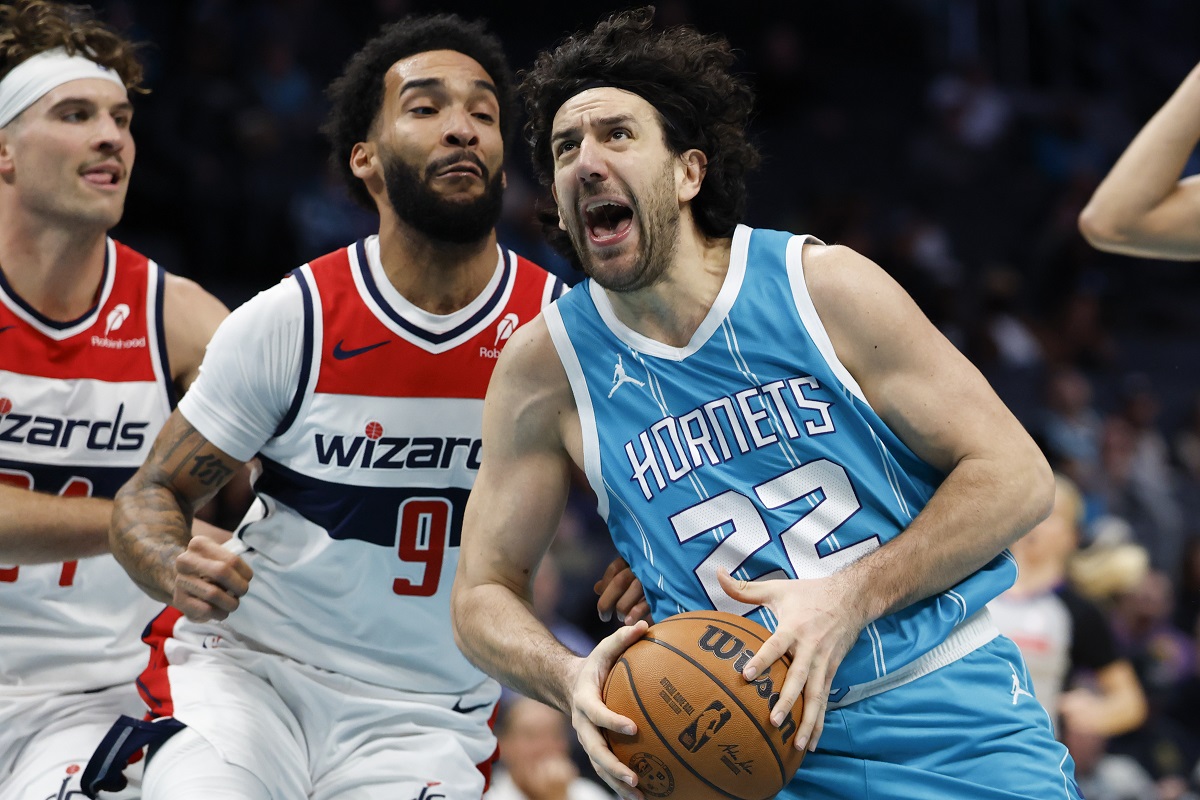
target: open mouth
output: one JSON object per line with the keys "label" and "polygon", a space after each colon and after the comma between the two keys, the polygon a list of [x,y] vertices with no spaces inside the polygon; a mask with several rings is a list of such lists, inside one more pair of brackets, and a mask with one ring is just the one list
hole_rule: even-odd
{"label": "open mouth", "polygon": [[617,243],[627,235],[633,225],[633,213],[630,207],[617,201],[597,199],[589,202],[584,208],[584,217],[589,236],[594,243],[601,245],[609,245]]}

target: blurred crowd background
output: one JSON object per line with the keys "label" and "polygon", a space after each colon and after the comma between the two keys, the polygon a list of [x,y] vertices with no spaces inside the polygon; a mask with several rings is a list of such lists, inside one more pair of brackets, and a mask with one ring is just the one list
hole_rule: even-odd
{"label": "blurred crowd background", "polygon": [[[1146,724],[1079,757],[1081,773],[1106,753],[1129,756],[1150,780],[1150,789],[1088,796],[1175,799],[1200,791],[1200,655],[1197,651],[1200,572],[1200,266],[1109,256],[1092,250],[1077,233],[1076,216],[1117,155],[1200,57],[1200,4],[1183,0],[751,0],[662,0],[658,20],[725,34],[738,50],[759,97],[753,132],[765,158],[752,182],[748,224],[810,233],[864,252],[898,278],[941,329],[983,372],[1086,499],[1081,553],[1092,570],[1078,588],[1101,605],[1151,704]],[[353,205],[326,165],[327,150],[317,131],[325,111],[324,87],[379,25],[411,12],[445,10],[489,18],[517,69],[530,64],[536,52],[620,5],[605,2],[542,4],[399,0],[116,0],[93,3],[105,20],[144,43],[150,93],[136,100],[137,165],[120,238],[236,305],[298,264],[374,231],[377,219]],[[611,627],[597,620],[591,586],[612,552],[583,489],[570,507],[548,565],[539,576],[539,610],[575,648],[585,649]],[[574,282],[581,277],[543,245],[531,211],[539,196],[522,142],[511,142],[502,240]]]}

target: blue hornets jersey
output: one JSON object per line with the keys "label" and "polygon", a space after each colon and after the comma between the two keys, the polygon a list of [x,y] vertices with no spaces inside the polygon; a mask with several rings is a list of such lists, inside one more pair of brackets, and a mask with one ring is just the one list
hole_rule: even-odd
{"label": "blue hornets jersey", "polygon": [[[571,384],[583,431],[584,469],[617,548],[643,583],[655,620],[686,611],[714,608],[743,615],[774,630],[777,621],[765,607],[750,607],[727,596],[716,581],[719,568],[746,580],[827,577],[900,534],[924,506],[945,476],[911,452],[873,411],[855,380],[839,361],[807,291],[801,259],[802,245],[812,238],[739,226],[734,235],[728,274],[712,308],[687,345],[678,349],[645,337],[619,322],[603,290],[590,279],[544,311],[552,338]],[[834,677],[834,694],[886,677],[940,645],[953,630],[1014,582],[1017,568],[1007,551],[954,587],[868,625]]]}

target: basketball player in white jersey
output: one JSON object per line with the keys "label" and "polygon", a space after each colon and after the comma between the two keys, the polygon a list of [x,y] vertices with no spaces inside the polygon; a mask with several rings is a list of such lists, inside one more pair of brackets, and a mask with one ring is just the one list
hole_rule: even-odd
{"label": "basketball player in white jersey", "polygon": [[[1053,485],[1049,468],[1036,445],[979,374],[879,267],[857,253],[804,236],[741,226],[745,172],[756,160],[745,133],[753,102],[726,40],[684,27],[655,30],[650,7],[614,15],[541,54],[523,81],[533,158],[558,207],[549,227],[570,241],[589,278],[516,334],[501,358],[487,396],[483,430],[488,454],[468,506],[452,607],[457,637],[470,660],[515,689],[567,712],[601,777],[625,799],[641,798],[637,774],[608,749],[600,728],[633,733],[634,723],[604,706],[600,687],[618,657],[646,628],[640,623],[606,637],[586,659],[567,652],[529,611],[530,579],[556,531],[572,465],[584,469],[617,548],[640,578],[656,620],[683,611],[719,609],[761,621],[773,634],[738,670],[772,700],[772,736],[809,753],[780,798],[1078,799],[1070,759],[1035,699],[1019,651],[992,624],[985,604],[1012,583],[1016,568],[1005,548],[1049,512]],[[712,764],[732,740],[713,737]]]}
{"label": "basketball player in white jersey", "polygon": [[[441,14],[389,24],[354,57],[329,92],[332,106],[326,132],[351,193],[380,213],[379,233],[306,264],[232,314],[212,339],[197,383],[167,423],[144,466],[118,496],[111,539],[120,562],[152,596],[175,606],[151,626],[154,656],[138,684],[159,732],[176,732],[149,756],[143,789],[146,800],[235,797],[251,800],[310,798],[478,798],[484,790],[496,747],[490,724],[500,687],[468,663],[455,646],[449,619],[449,588],[456,569],[462,513],[480,463],[481,405],[494,364],[513,332],[562,292],[561,281],[498,245],[495,233],[504,182],[504,126],[512,120],[512,82],[498,41],[479,24]],[[259,455],[258,501],[228,547],[188,536],[191,514],[243,463]],[[112,751],[98,752],[92,763],[120,763],[125,755],[114,735]]]}
{"label": "basketball player in white jersey", "polygon": [[19,0],[0,6],[0,796],[8,800],[47,800],[78,792],[79,773],[116,714],[136,712],[139,702],[132,683],[147,659],[140,632],[161,606],[138,590],[109,553],[107,531],[112,512],[111,496],[143,461],[177,397],[194,380],[206,341],[227,312],[221,303],[190,281],[168,274],[146,258],[106,236],[120,219],[135,155],[129,90],[138,88],[142,74],[131,44],[92,18],[87,11],[40,0]]}
{"label": "basketball player in white jersey", "polygon": [[1135,137],[1098,187],[1080,215],[1079,226],[1084,237],[1096,248],[1114,253],[1160,259],[1184,261],[1200,260],[1200,175],[1183,176],[1184,171],[1200,140],[1200,65],[1196,65],[1187,75],[1173,94]]}

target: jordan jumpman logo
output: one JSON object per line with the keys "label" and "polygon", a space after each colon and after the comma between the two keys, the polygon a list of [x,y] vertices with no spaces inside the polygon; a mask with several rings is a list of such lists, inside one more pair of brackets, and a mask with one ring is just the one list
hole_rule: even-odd
{"label": "jordan jumpman logo", "polygon": [[645,383],[630,377],[626,372],[623,364],[621,355],[618,353],[618,361],[615,367],[612,386],[607,398],[611,398],[620,386],[626,383],[632,384],[638,387],[644,387]]}
{"label": "jordan jumpman logo", "polygon": [[1020,685],[1020,679],[1014,666],[1010,663],[1009,665],[1012,672],[1013,683],[1011,692],[1013,697],[1013,705],[1017,704],[1019,696],[1025,696],[1033,698],[1032,694],[1024,689]]}

